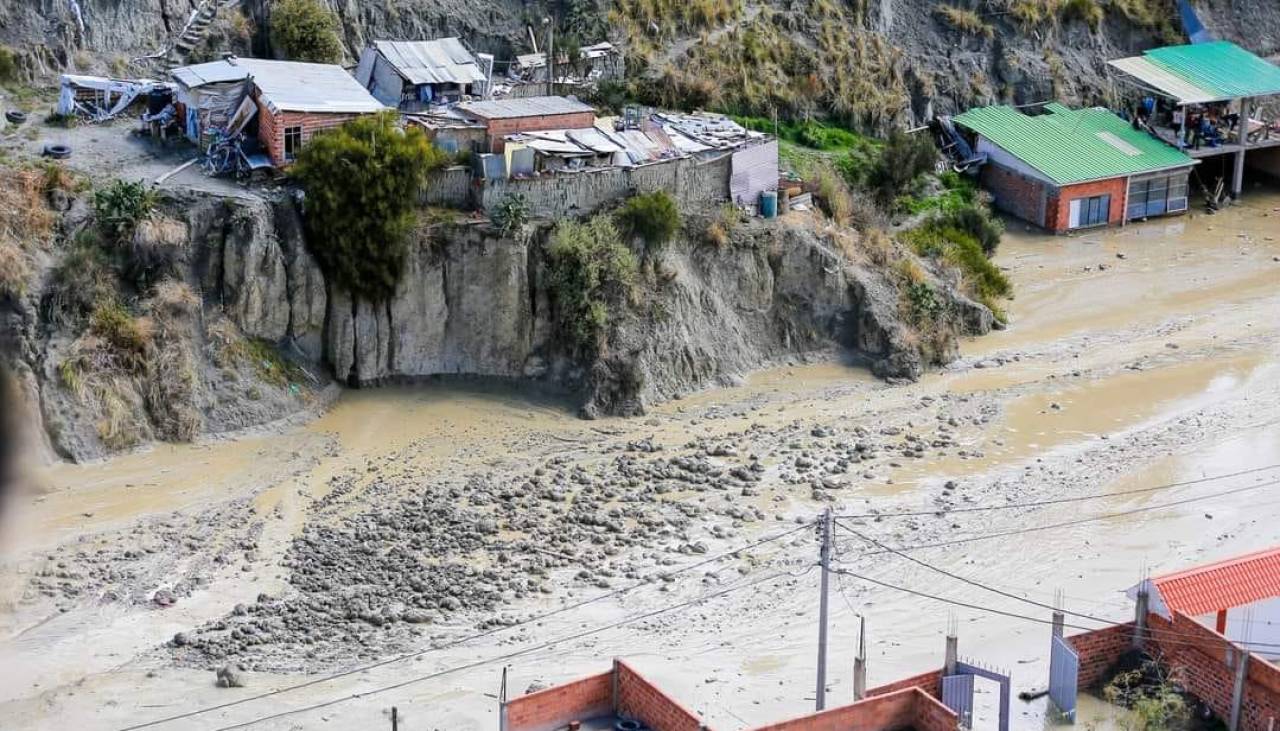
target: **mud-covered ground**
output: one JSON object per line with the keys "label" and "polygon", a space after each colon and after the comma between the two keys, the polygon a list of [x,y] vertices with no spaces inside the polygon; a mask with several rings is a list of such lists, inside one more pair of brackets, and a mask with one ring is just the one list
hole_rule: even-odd
{"label": "mud-covered ground", "polygon": [[[1198,215],[1072,237],[1051,238],[1012,231],[998,258],[1017,285],[1010,329],[964,345],[964,359],[912,386],[888,386],[838,362],[765,371],[736,388],[693,395],[636,420],[581,421],[556,400],[471,381],[349,393],[316,422],[282,433],[128,455],[106,463],[45,469],[6,523],[0,717],[20,728],[118,728],[227,701],[436,645],[444,649],[160,728],[215,728],[359,693],[353,700],[267,721],[259,728],[368,727],[395,704],[409,728],[494,729],[501,667],[508,664],[513,691],[602,669],[613,655],[630,658],[718,728],[741,728],[811,709],[817,597],[816,541],[806,524],[831,505],[848,527],[956,573],[1045,604],[1061,589],[1069,610],[1122,619],[1131,611],[1119,593],[1139,576],[1274,543],[1280,510],[1280,468],[1145,492],[1130,491],[1280,464],[1280,192],[1255,188],[1241,206],[1216,216]],[[839,575],[834,582],[830,702],[847,702],[858,614],[868,618],[871,684],[938,665],[947,621],[958,620],[962,653],[1013,670],[1016,689],[1044,686],[1048,633],[1043,625],[950,606]],[[836,561],[847,571],[985,606],[1045,618],[1047,610],[942,577],[839,530]],[[1120,495],[1046,507],[967,512],[959,509],[1121,491]],[[245,689],[217,688],[213,670],[232,662],[245,667]],[[582,632],[708,595],[714,598],[586,636]],[[1043,701],[1015,708],[1015,726],[1040,728]],[[372,696],[366,691],[428,674],[431,679]],[[1124,515],[1008,535],[1001,534],[1116,513]],[[436,672],[487,658],[495,661],[448,675]],[[527,625],[519,621],[560,608],[566,611]],[[721,555],[787,531],[786,537]]]}

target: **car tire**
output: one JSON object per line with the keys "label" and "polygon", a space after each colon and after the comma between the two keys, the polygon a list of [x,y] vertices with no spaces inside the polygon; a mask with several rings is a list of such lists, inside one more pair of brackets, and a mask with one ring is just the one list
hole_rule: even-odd
{"label": "car tire", "polygon": [[50,144],[45,146],[43,153],[45,156],[57,160],[67,159],[71,156],[72,151],[70,146],[63,144]]}
{"label": "car tire", "polygon": [[17,125],[24,123],[27,119],[26,113],[18,110],[10,110],[5,113],[5,119],[10,123]]}

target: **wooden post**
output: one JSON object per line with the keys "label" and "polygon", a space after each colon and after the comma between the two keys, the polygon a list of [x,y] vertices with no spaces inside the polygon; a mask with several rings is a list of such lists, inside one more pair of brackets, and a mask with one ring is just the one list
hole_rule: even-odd
{"label": "wooden post", "polygon": [[1228,609],[1222,609],[1218,611],[1216,618],[1216,626],[1215,628],[1218,633],[1225,635],[1227,627]]}

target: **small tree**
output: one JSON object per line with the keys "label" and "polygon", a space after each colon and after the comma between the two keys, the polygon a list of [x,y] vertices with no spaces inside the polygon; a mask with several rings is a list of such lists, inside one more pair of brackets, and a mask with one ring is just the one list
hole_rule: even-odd
{"label": "small tree", "polygon": [[888,204],[908,190],[920,175],[933,169],[937,156],[937,151],[931,138],[922,134],[911,135],[895,130],[872,165],[868,178],[869,185],[883,204]]}
{"label": "small tree", "polygon": [[316,136],[301,152],[291,173],[306,187],[305,224],[309,248],[328,277],[355,294],[377,302],[393,296],[403,268],[407,235],[412,227],[420,190],[429,171],[443,165],[447,156],[432,146],[420,128],[399,129],[395,112],[389,111],[376,115],[360,117],[332,131]]}
{"label": "small tree", "polygon": [[626,293],[635,279],[638,267],[633,253],[621,240],[611,218],[604,215],[598,215],[585,222],[565,220],[558,224],[547,247],[549,282],[556,305],[560,329],[568,340],[581,352],[592,355],[597,353],[609,319],[609,305]]}
{"label": "small tree", "polygon": [[666,191],[659,190],[649,193],[632,196],[618,210],[616,215],[620,225],[629,233],[641,237],[649,247],[660,247],[669,241],[678,229],[680,224],[680,214],[675,202]]}
{"label": "small tree", "polygon": [[270,18],[271,39],[274,46],[289,60],[320,63],[336,63],[341,61],[343,54],[339,20],[335,13],[319,0],[278,0],[272,7]]}

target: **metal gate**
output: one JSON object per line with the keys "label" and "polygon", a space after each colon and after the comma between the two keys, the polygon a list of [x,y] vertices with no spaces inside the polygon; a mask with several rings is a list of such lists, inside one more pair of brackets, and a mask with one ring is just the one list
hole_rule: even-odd
{"label": "metal gate", "polygon": [[942,699],[944,704],[957,714],[960,726],[967,729],[972,728],[973,705],[974,699],[974,676],[970,674],[958,674],[942,677]]}
{"label": "metal gate", "polygon": [[1073,724],[1076,719],[1076,706],[1078,691],[1078,680],[1079,660],[1078,655],[1062,637],[1054,636],[1051,643],[1050,675],[1048,695],[1060,712]]}

